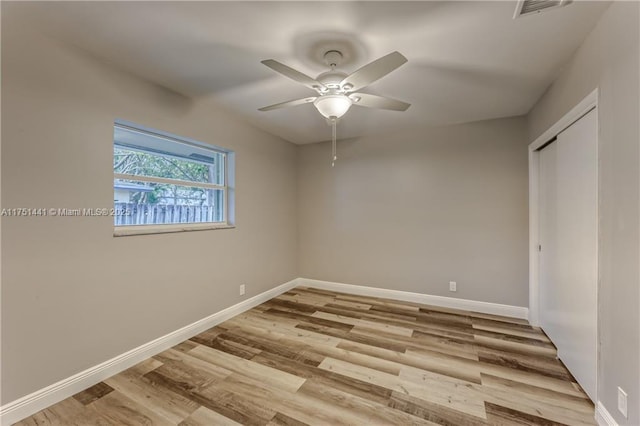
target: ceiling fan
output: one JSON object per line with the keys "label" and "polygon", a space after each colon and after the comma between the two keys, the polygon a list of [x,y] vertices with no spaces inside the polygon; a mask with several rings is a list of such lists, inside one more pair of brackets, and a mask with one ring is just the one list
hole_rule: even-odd
{"label": "ceiling fan", "polygon": [[325,63],[330,66],[331,70],[321,74],[315,79],[272,59],[265,60],[261,63],[317,92],[318,96],[293,100],[264,107],[258,110],[263,111],[268,111],[276,109],[295,106],[313,102],[314,105],[325,118],[339,118],[345,114],[352,105],[389,110],[405,111],[411,104],[384,97],[365,93],[359,93],[358,91],[388,74],[407,62],[406,58],[397,51],[382,57],[366,65],[349,75],[336,70],[343,57],[342,53],[336,50],[330,50],[324,54]]}
{"label": "ceiling fan", "polygon": [[380,58],[362,67],[349,75],[335,69],[341,63],[343,56],[341,52],[336,50],[329,50],[324,55],[324,61],[332,69],[319,75],[314,79],[305,74],[272,59],[268,59],[261,62],[268,67],[317,92],[317,96],[303,98],[279,103],[261,108],[258,111],[266,111],[312,103],[320,113],[329,120],[333,128],[333,150],[332,154],[333,162],[337,159],[336,152],[336,120],[343,116],[349,109],[353,105],[365,107],[398,111],[404,111],[408,109],[410,104],[390,98],[359,92],[360,90],[388,74],[408,61],[403,55],[396,51]]}

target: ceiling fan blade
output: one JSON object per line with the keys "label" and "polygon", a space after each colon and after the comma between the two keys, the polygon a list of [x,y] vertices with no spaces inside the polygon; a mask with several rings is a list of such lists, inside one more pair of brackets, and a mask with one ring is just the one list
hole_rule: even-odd
{"label": "ceiling fan blade", "polygon": [[355,105],[366,107],[399,111],[404,111],[408,109],[411,104],[393,99],[365,93],[355,93],[348,96],[353,100]]}
{"label": "ceiling fan blade", "polygon": [[272,105],[260,108],[259,107],[259,111],[268,111],[276,109],[296,106],[308,103],[311,103],[316,100],[317,97],[310,97],[294,100],[288,101]]}
{"label": "ceiling fan blade", "polygon": [[355,91],[367,86],[375,81],[388,74],[407,62],[407,59],[403,55],[396,51],[395,51],[368,64],[357,70],[347,77],[341,82],[341,86],[348,91]]}
{"label": "ceiling fan blade", "polygon": [[261,63],[272,69],[277,72],[282,74],[287,77],[308,87],[319,92],[323,89],[326,89],[323,84],[308,76],[290,67],[272,59],[270,59],[261,61]]}

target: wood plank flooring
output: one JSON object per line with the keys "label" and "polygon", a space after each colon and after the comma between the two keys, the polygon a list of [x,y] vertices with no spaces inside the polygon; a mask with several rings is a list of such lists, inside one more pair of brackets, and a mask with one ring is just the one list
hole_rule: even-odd
{"label": "wood plank flooring", "polygon": [[556,356],[556,349],[539,329],[531,327],[526,321],[397,301],[338,293],[308,288],[296,288],[215,327],[22,421],[16,425],[169,425],[192,426],[219,425],[489,425],[594,425],[594,406]]}

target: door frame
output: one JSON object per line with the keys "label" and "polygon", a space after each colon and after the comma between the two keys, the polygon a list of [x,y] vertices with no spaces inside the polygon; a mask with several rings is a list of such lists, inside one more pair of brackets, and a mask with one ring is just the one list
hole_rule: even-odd
{"label": "door frame", "polygon": [[[598,111],[598,89],[596,88],[552,126],[528,145],[529,185],[529,319],[530,325],[539,326],[539,248],[539,154],[537,150],[594,108]],[[598,204],[597,213],[597,219],[599,224],[599,189],[596,187]],[[600,236],[598,228],[597,254],[599,259]],[[599,261],[598,259],[598,288],[600,283],[599,268]],[[599,153],[599,128],[598,126],[597,144]],[[599,329],[599,313],[597,313],[597,326]],[[598,178],[599,187],[599,170],[597,170]],[[598,345],[599,343],[599,330],[598,335]]]}

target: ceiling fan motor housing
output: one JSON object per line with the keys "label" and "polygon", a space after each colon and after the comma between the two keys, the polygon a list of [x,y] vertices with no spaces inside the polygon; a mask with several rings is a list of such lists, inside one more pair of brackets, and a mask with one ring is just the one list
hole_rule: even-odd
{"label": "ceiling fan motor housing", "polygon": [[330,89],[341,89],[340,83],[347,77],[347,74],[342,72],[332,70],[321,74],[315,79],[326,87]]}

